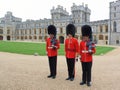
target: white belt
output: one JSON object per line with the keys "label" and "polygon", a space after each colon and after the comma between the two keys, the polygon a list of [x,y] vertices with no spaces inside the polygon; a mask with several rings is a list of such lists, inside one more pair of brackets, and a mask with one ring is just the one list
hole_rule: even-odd
{"label": "white belt", "polygon": [[88,50],[82,50],[82,53],[88,53]]}

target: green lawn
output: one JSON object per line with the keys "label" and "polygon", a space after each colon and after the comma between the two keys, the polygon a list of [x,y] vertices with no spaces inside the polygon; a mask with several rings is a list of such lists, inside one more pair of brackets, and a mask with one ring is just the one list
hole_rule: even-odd
{"label": "green lawn", "polygon": [[[4,41],[0,41],[0,51],[5,52],[15,53],[22,54],[33,55],[34,53],[38,53],[38,54],[43,56],[46,55],[45,47],[45,43],[36,43],[22,42],[12,42]],[[95,55],[99,55],[104,54],[114,49],[113,47],[98,46],[96,47],[96,51],[97,51]],[[64,44],[62,44],[61,43],[60,48],[58,52],[59,55],[64,55]]]}

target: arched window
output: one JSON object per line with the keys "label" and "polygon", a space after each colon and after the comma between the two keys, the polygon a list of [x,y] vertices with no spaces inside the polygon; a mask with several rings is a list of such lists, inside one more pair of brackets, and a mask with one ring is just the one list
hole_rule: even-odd
{"label": "arched window", "polygon": [[60,43],[64,43],[64,37],[62,36],[59,37]]}
{"label": "arched window", "polygon": [[0,36],[0,40],[3,40],[3,36]]}

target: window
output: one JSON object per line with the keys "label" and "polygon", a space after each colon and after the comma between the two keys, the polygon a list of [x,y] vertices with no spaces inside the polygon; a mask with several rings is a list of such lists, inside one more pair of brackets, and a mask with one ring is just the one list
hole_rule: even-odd
{"label": "window", "polygon": [[25,34],[27,34],[27,30],[25,30]]}
{"label": "window", "polygon": [[116,40],[116,44],[119,44],[119,40]]}
{"label": "window", "polygon": [[36,34],[36,29],[34,29],[34,34]]}
{"label": "window", "polygon": [[100,26],[100,32],[102,32],[102,26]]}
{"label": "window", "polygon": [[23,36],[21,36],[21,40],[23,40]]}
{"label": "window", "polygon": [[63,29],[61,27],[60,29],[60,34],[62,34],[63,33]]}
{"label": "window", "polygon": [[106,25],[105,28],[105,32],[108,32],[108,25]]}
{"label": "window", "polygon": [[31,28],[29,31],[29,34],[31,34]]}
{"label": "window", "polygon": [[108,36],[105,36],[105,40],[108,40]]}
{"label": "window", "polygon": [[114,7],[115,12],[116,11],[116,7]]}
{"label": "window", "polygon": [[23,30],[21,30],[21,34],[23,35]]}
{"label": "window", "polygon": [[35,37],[34,35],[34,39],[37,39],[36,35]]}
{"label": "window", "polygon": [[0,30],[0,34],[3,34],[3,30],[1,28]]}
{"label": "window", "polygon": [[8,28],[7,33],[8,34],[10,34],[10,30]]}
{"label": "window", "polygon": [[32,39],[32,36],[29,36],[29,39]]}
{"label": "window", "polygon": [[39,29],[39,34],[41,34],[41,29]]}
{"label": "window", "polygon": [[39,35],[39,39],[42,39],[41,35],[40,37]]}
{"label": "window", "polygon": [[75,27],[75,33],[77,33],[77,27]]}
{"label": "window", "polygon": [[116,29],[117,25],[115,21],[113,24],[113,32],[116,32]]}
{"label": "window", "polygon": [[27,39],[27,36],[25,36],[25,39]]}
{"label": "window", "polygon": [[19,36],[17,36],[17,39],[19,39]]}
{"label": "window", "polygon": [[99,35],[99,40],[103,40],[103,35]]}
{"label": "window", "polygon": [[47,29],[45,29],[45,35],[47,33]]}

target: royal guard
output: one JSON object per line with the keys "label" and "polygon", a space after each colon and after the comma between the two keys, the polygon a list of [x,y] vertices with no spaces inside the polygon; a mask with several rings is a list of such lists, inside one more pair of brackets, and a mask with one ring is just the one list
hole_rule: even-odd
{"label": "royal guard", "polygon": [[80,82],[80,86],[81,85],[87,84],[87,86],[91,86],[91,70],[92,66],[93,56],[92,55],[96,52],[95,45],[95,44],[92,40],[92,31],[90,26],[88,25],[83,25],[82,28],[82,32],[81,30],[82,34],[82,41],[80,42],[80,46],[79,51],[81,58],[80,57],[82,69],[82,82]]}
{"label": "royal guard", "polygon": [[75,34],[75,30],[76,30],[75,26],[72,24],[68,24],[66,28],[66,31],[67,37],[65,41],[65,52],[67,65],[68,71],[68,78],[65,80],[68,80],[73,81],[75,76],[75,63],[77,56],[78,58],[79,48],[79,44],[77,39],[73,37],[76,35]]}
{"label": "royal guard", "polygon": [[53,25],[49,25],[47,29],[48,29],[49,38],[46,39],[46,51],[48,58],[49,61],[50,75],[46,77],[51,78],[55,79],[56,78],[57,70],[57,58],[58,50],[60,47],[59,39],[58,41],[56,38],[56,27]]}

